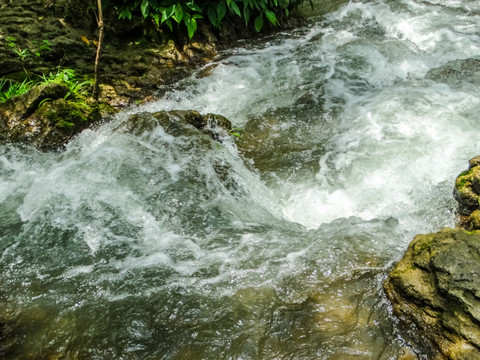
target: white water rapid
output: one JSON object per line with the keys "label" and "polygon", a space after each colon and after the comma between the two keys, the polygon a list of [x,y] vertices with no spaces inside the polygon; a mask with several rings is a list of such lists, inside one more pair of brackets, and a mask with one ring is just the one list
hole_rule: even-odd
{"label": "white water rapid", "polygon": [[[42,358],[101,359],[398,359],[409,346],[403,339],[381,287],[393,263],[399,260],[414,235],[454,225],[455,204],[451,194],[456,175],[466,168],[469,158],[480,154],[480,72],[466,66],[480,59],[480,2],[465,0],[359,0],[347,2],[322,18],[312,19],[307,27],[256,42],[245,42],[168,90],[159,101],[127,110],[99,129],[82,132],[63,152],[42,153],[28,148],[10,145],[0,147],[0,318],[3,322],[0,352],[10,359]],[[223,144],[167,134],[161,127],[138,136],[113,131],[133,112],[187,109],[224,115],[245,132],[243,140],[227,139]],[[248,157],[238,149],[250,135],[254,144]]]}

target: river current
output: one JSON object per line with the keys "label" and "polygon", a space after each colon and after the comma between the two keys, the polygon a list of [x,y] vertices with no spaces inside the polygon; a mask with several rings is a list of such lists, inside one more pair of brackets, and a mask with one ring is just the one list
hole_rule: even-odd
{"label": "river current", "polygon": [[[394,359],[414,350],[422,360],[429,357],[404,339],[381,286],[393,264],[399,260],[415,234],[436,231],[445,226],[454,226],[455,205],[452,195],[454,179],[466,166],[469,158],[479,154],[480,72],[465,65],[480,58],[480,2],[465,0],[374,0],[345,2],[326,15],[312,19],[306,27],[255,42],[244,42],[177,84],[163,91],[159,101],[129,109],[98,129],[84,131],[61,152],[47,153],[11,145],[0,147],[0,284],[1,354],[8,359]],[[196,138],[172,137],[160,127],[138,136],[113,132],[132,112],[189,109],[224,115],[247,136],[256,135],[255,154],[245,157],[234,137],[204,148]]]}

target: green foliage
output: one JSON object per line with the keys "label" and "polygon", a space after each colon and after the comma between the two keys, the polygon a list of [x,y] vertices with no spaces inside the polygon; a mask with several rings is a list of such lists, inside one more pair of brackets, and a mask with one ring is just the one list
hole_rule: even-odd
{"label": "green foliage", "polygon": [[232,129],[228,131],[228,134],[239,139],[242,138],[242,137],[245,132],[246,131],[240,128],[232,128]]}
{"label": "green foliage", "polygon": [[51,73],[48,75],[43,74],[40,78],[42,80],[38,83],[41,85],[45,85],[51,83],[57,83],[64,84],[69,90],[64,99],[74,98],[78,98],[90,95],[90,91],[93,85],[93,81],[90,79],[83,81],[79,81],[76,76],[75,70],[71,69],[58,69],[56,73]]}
{"label": "green foliage", "polygon": [[26,78],[22,83],[11,80],[9,80],[2,78],[0,80],[0,103],[4,103],[9,99],[23,94],[27,92],[31,89],[33,85],[33,81],[27,81]]}
{"label": "green foliage", "polygon": [[58,128],[66,130],[71,130],[78,127],[81,128],[85,127],[88,123],[90,114],[93,110],[92,108],[85,104],[69,100],[62,100],[57,103],[56,108],[47,112],[46,116],[52,124],[53,124]]}
{"label": "green foliage", "polygon": [[[10,98],[21,95],[29,91],[34,85],[46,85],[52,83],[59,83],[64,85],[69,89],[64,99],[69,99],[82,98],[91,95],[91,91],[93,80],[89,79],[82,81],[78,80],[75,71],[72,69],[58,69],[56,73],[51,73],[47,75],[43,74],[34,80],[29,80],[25,79],[22,83],[0,77],[0,103],[4,103]],[[50,100],[52,99],[45,99],[42,103]]]}
{"label": "green foliage", "polygon": [[[28,59],[32,54],[28,48],[22,48],[15,42],[17,41],[15,37],[7,37],[8,45],[11,49],[18,57],[22,62]],[[42,52],[49,51],[51,50],[51,43],[45,39],[40,42],[34,41],[35,47],[33,51],[33,55],[37,57],[41,56]]]}
{"label": "green foliage", "polygon": [[254,18],[253,25],[258,32],[263,28],[265,19],[275,27],[278,23],[277,15],[284,13],[288,17],[290,9],[297,5],[302,0],[211,0],[194,2],[196,0],[108,0],[106,6],[111,5],[116,9],[120,19],[131,19],[133,15],[139,15],[145,18],[152,18],[158,27],[167,26],[172,32],[174,29],[174,25],[183,25],[186,29],[191,39],[197,29],[197,20],[202,19],[206,17],[215,27],[219,28],[226,16],[237,16],[243,19],[247,27],[252,24],[250,20]]}
{"label": "green foliage", "polygon": [[49,51],[51,50],[51,44],[48,40],[44,39],[42,39],[43,40],[39,43],[37,42],[34,42],[36,46],[36,49],[34,53],[35,56],[40,57],[42,52]]}

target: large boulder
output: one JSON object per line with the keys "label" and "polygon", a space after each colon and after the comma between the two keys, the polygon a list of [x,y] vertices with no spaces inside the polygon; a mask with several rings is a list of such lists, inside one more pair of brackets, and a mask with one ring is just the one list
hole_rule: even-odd
{"label": "large boulder", "polygon": [[462,229],[451,229],[447,228],[436,233],[416,236],[403,257],[390,274],[384,285],[385,292],[391,302],[395,314],[408,325],[407,337],[432,355],[430,359],[471,360],[480,359],[480,232],[469,233]]}
{"label": "large boulder", "polygon": [[102,117],[115,111],[108,103],[98,103],[94,99],[78,100],[66,100],[70,92],[65,85],[54,83],[35,87],[24,95],[9,99],[6,103],[0,104],[0,144],[8,142],[27,144],[41,150],[54,150],[62,147],[74,136]]}

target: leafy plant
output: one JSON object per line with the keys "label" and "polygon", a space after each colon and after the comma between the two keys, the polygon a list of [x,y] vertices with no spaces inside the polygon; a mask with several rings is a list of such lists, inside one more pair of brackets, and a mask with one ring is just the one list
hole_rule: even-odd
{"label": "leafy plant", "polygon": [[[65,85],[68,89],[67,93],[64,97],[64,99],[80,98],[90,96],[92,87],[93,81],[89,79],[82,81],[78,79],[75,70],[66,68],[67,69],[61,69],[59,68],[56,73],[51,73],[47,75],[44,74],[33,80],[25,79],[22,83],[0,77],[0,103],[4,103],[10,98],[21,95],[29,91],[34,85],[45,85],[53,83],[57,83]],[[53,99],[46,99],[42,102],[50,101]]]}
{"label": "leafy plant", "polygon": [[17,48],[19,49],[12,49],[13,52],[17,55],[20,60],[25,61],[29,56],[30,58],[30,53],[28,49],[23,49]]}
{"label": "leafy plant", "polygon": [[44,39],[42,39],[42,41],[40,43],[34,42],[37,48],[34,54],[35,56],[40,57],[42,52],[51,50],[51,44],[48,40]]}
{"label": "leafy plant", "polygon": [[[27,48],[22,49],[16,42],[16,37],[7,37],[8,45],[12,50],[18,57],[22,62],[31,56],[31,51]],[[34,49],[34,55],[38,57],[41,56],[41,52],[51,50],[51,44],[47,39],[43,39],[39,44],[36,40],[34,43],[37,49]]]}
{"label": "leafy plant", "polygon": [[41,80],[39,84],[43,85],[51,83],[57,83],[64,84],[68,89],[68,91],[64,98],[66,99],[71,98],[77,98],[90,95],[90,90],[93,84],[92,80],[79,81],[77,79],[75,70],[66,68],[68,69],[58,69],[56,73],[50,73],[48,76],[44,74],[40,77]]}
{"label": "leafy plant", "polygon": [[6,37],[6,40],[8,41],[8,45],[11,49],[12,48],[16,47],[16,38],[14,37],[8,36],[10,37]]}
{"label": "leafy plant", "polygon": [[226,16],[238,16],[243,18],[246,26],[250,25],[252,19],[254,28],[259,31],[264,27],[265,20],[275,26],[278,24],[278,20],[277,15],[283,13],[288,17],[290,9],[298,4],[302,0],[209,0],[205,1],[185,0],[111,0],[107,2],[115,7],[120,19],[131,19],[134,14],[153,19],[157,26],[166,26],[172,31],[175,24],[183,24],[186,28],[189,37],[192,38],[197,29],[197,20],[206,17],[216,28],[220,27],[222,22]]}
{"label": "leafy plant", "polygon": [[240,128],[233,128],[228,131],[228,134],[232,136],[241,139],[243,135],[245,132],[245,130]]}
{"label": "leafy plant", "polygon": [[9,99],[23,94],[27,92],[31,89],[33,85],[33,81],[25,79],[22,83],[16,82],[12,80],[8,80],[3,78],[0,81],[0,103],[4,103]]}
{"label": "leafy plant", "polygon": [[30,56],[30,53],[28,49],[21,49],[20,46],[17,45],[15,37],[7,37],[6,40],[8,41],[8,45],[12,50],[18,57],[19,59],[23,61]]}

